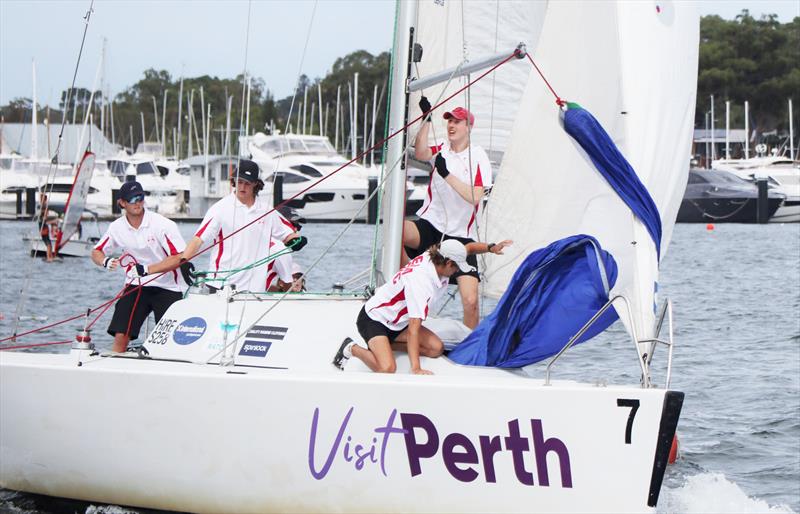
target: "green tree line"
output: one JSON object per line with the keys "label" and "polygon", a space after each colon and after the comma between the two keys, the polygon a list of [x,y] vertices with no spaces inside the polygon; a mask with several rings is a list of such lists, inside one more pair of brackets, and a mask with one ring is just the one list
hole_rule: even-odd
{"label": "green tree line", "polygon": [[[742,127],[744,122],[744,100],[750,101],[750,126],[759,132],[788,130],[787,99],[796,101],[800,87],[800,17],[782,25],[774,14],[755,19],[745,10],[732,21],[713,16],[701,17],[696,118],[696,127],[703,128],[710,108],[710,96],[714,94],[716,127],[724,127],[725,100],[731,101],[732,127]],[[180,109],[178,103],[181,79],[163,70],[147,69],[142,79],[115,96],[112,102],[106,102],[101,92],[96,92],[94,102],[89,102],[91,92],[83,88],[62,92],[58,107],[40,107],[39,120],[50,117],[50,123],[61,123],[62,112],[68,122],[82,122],[87,109],[93,109],[93,122],[99,126],[103,108],[106,134],[111,139],[111,107],[113,103],[113,131],[115,142],[132,149],[141,141],[158,141],[164,136],[167,153],[172,154],[174,146],[178,146],[181,158],[187,155],[190,137],[194,154],[200,153],[203,144],[202,119],[210,123],[209,146],[212,153],[221,152],[225,143],[227,108],[230,101],[231,149],[236,154],[237,135],[244,130],[243,95],[248,95],[241,75],[230,79],[207,76],[183,78],[183,96]],[[295,94],[276,100],[264,79],[251,76],[249,91],[249,133],[271,129],[313,134],[324,133],[335,143],[337,89],[340,100],[338,150],[347,152],[351,133],[351,96],[354,92],[354,75],[358,73],[357,149],[364,149],[363,128],[371,129],[373,96],[377,87],[376,141],[380,139],[385,126],[390,55],[387,51],[376,55],[360,50],[337,59],[325,77],[312,79],[305,75],[299,77]],[[6,122],[28,122],[31,118],[31,99],[17,98],[0,108]],[[319,103],[320,91],[322,98],[322,128],[320,124]],[[179,110],[181,117],[181,139],[177,138]],[[796,106],[794,126],[799,128],[798,119]],[[303,112],[307,124],[303,128]]]}

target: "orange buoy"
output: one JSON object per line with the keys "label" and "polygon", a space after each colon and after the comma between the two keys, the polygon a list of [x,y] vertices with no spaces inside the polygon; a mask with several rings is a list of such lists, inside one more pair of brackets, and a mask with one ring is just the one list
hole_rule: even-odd
{"label": "orange buoy", "polygon": [[706,225],[706,229],[709,231],[715,230],[714,229],[715,227],[713,223],[710,223]]}
{"label": "orange buoy", "polygon": [[673,465],[676,461],[678,456],[679,446],[678,438],[676,433],[673,438],[668,458],[668,463]]}

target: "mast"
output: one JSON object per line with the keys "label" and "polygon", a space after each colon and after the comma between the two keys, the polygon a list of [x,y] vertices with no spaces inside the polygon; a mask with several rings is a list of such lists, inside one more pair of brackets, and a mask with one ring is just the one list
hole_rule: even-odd
{"label": "mast", "polygon": [[716,143],[715,138],[715,132],[714,134],[715,129],[714,110],[714,96],[710,94],[711,108],[710,120],[711,134],[711,157],[710,164],[712,164],[716,154],[715,143]]}
{"label": "mast", "polygon": [[729,149],[730,143],[730,101],[726,99],[726,117],[725,140],[725,159],[728,160],[730,159],[730,147]]}
{"label": "mast", "polygon": [[335,136],[334,147],[337,152],[339,152],[339,136],[340,114],[340,105],[341,85],[337,85],[336,109],[335,114]]}
{"label": "mast", "polygon": [[[304,135],[306,134],[307,116],[308,92],[308,88],[309,87],[305,86],[304,91],[304,97],[302,111],[302,134]],[[312,117],[313,115],[313,109],[312,111]]]}
{"label": "mast", "polygon": [[[32,60],[32,107],[31,130],[31,152],[30,156],[34,161],[38,159],[38,116],[37,109],[38,111],[36,89],[36,72],[35,61]],[[38,166],[35,163],[34,166]]]}
{"label": "mast", "polygon": [[358,104],[358,72],[354,73],[354,78],[352,112],[353,114],[351,131],[352,137],[352,158],[354,159],[357,154],[357,142],[358,132],[357,128]]}
{"label": "mast", "polygon": [[[385,182],[385,200],[383,232],[383,253],[381,258],[380,271],[383,277],[383,281],[390,277],[399,269],[405,197],[405,178],[403,158],[405,143],[405,135],[395,137],[388,142],[386,156],[384,160],[384,175],[397,164],[401,168],[394,171]],[[392,134],[405,125],[407,108],[406,80],[410,70],[410,47],[413,40],[413,22],[416,17],[417,4],[413,2],[398,1],[396,8],[396,23],[391,66],[391,82],[388,109],[388,134]]]}
{"label": "mast", "polygon": [[373,92],[372,115],[371,134],[368,148],[373,148],[370,152],[370,166],[374,166],[374,155],[375,133],[376,116],[377,102],[377,95],[378,87],[375,83]]}
{"label": "mast", "polygon": [[152,96],[154,112],[154,119],[156,136],[157,142],[161,143],[161,134],[159,128],[158,115],[157,106],[157,102],[155,96]]}
{"label": "mast", "polygon": [[[142,141],[143,143],[146,139],[145,130],[145,125],[144,116],[142,111],[140,111],[141,133],[142,131]],[[135,148],[133,148],[133,149],[135,153]]]}
{"label": "mast", "polygon": [[180,160],[180,149],[182,142],[182,113],[183,91],[183,83],[184,81],[183,76],[181,76],[179,88],[178,108],[177,131],[177,143],[176,148],[177,148],[175,156],[176,160]]}
{"label": "mast", "polygon": [[323,134],[323,112],[322,103],[321,84],[321,80],[318,84],[318,95],[319,127],[319,135],[322,136]]}
{"label": "mast", "polygon": [[749,126],[749,102],[745,100],[744,104],[745,130],[745,151],[744,158],[749,160],[749,143],[750,139]]}
{"label": "mast", "polygon": [[790,148],[789,159],[795,159],[794,144],[793,122],[793,118],[792,99],[788,99],[789,123],[789,137],[790,141],[789,142]]}
{"label": "mast", "polygon": [[167,156],[166,125],[166,110],[167,106],[168,90],[165,90],[163,95],[162,110],[161,138],[162,150],[162,156],[165,157]]}

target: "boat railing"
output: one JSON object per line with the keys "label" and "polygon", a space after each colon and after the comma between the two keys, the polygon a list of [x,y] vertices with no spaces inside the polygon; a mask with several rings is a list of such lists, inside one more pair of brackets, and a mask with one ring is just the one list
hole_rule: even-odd
{"label": "boat railing", "polygon": [[[673,339],[672,308],[669,299],[665,302],[657,319],[653,338],[637,340],[635,336],[636,331],[630,301],[623,295],[616,295],[600,308],[570,339],[550,361],[547,366],[545,376],[545,385],[551,385],[550,380],[551,370],[556,361],[583,336],[590,327],[611,307],[616,303],[623,302],[629,321],[632,325],[629,334],[636,353],[636,358],[642,372],[642,388],[652,387],[650,372],[650,366],[655,348],[657,344],[665,344],[668,348],[668,356],[666,384],[667,389],[670,385],[673,348]],[[669,340],[658,339],[665,316],[668,320],[669,332]],[[640,345],[650,343],[649,352],[640,354]]]}

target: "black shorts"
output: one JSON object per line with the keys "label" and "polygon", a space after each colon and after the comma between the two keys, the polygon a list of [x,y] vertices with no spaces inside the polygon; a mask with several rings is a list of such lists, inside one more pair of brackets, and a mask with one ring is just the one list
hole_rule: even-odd
{"label": "black shorts", "polygon": [[49,236],[50,235],[43,235],[45,234],[41,235],[41,238],[43,242],[46,246],[50,246],[51,244],[51,240]]}
{"label": "black shorts", "polygon": [[[474,242],[474,239],[445,235],[442,239],[442,233],[437,229],[427,220],[421,218],[412,221],[416,226],[420,236],[420,244],[418,248],[404,247],[409,258],[413,258],[421,254],[434,244],[438,244],[443,240],[454,239],[465,245]],[[466,275],[472,276],[481,281],[478,273],[477,258],[475,254],[468,254],[466,259],[468,264],[477,271],[463,272],[459,270],[450,277],[449,284],[457,284],[456,279],[461,276]]]}
{"label": "black shorts", "polygon": [[[141,293],[134,291],[121,297],[116,303],[112,319],[107,331],[109,335],[114,336],[118,333],[128,333],[131,340],[137,339],[141,327],[150,313],[154,313],[156,324],[171,305],[182,298],[182,293],[157,287],[141,287]],[[136,288],[136,286],[128,285],[125,289],[125,294]],[[131,320],[134,304],[136,304],[136,308]],[[137,295],[139,298],[137,303]]]}
{"label": "black shorts", "polygon": [[381,323],[370,318],[367,314],[364,307],[361,308],[357,320],[357,328],[359,333],[366,343],[368,344],[373,337],[380,336],[386,336],[389,340],[390,344],[395,341],[402,331],[397,331],[390,329]]}

